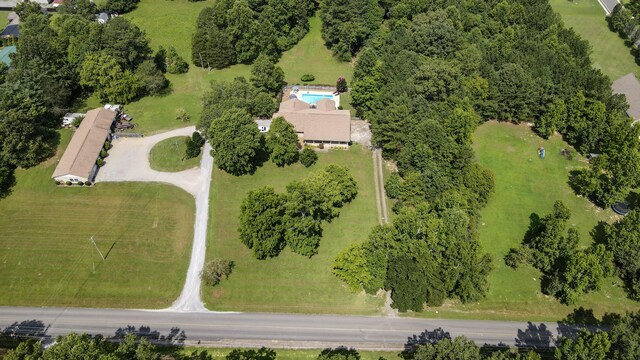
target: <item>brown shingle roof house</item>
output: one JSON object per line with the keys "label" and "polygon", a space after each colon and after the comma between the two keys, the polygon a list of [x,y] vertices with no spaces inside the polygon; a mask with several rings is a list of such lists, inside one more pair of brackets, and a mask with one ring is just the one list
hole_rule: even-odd
{"label": "brown shingle roof house", "polygon": [[115,112],[111,110],[103,108],[99,108],[88,111],[84,119],[74,134],[70,142],[60,160],[52,176],[57,181],[66,182],[93,181],[98,168],[96,162],[106,140],[110,139],[112,126],[116,116]]}
{"label": "brown shingle roof house", "polygon": [[621,94],[625,95],[629,108],[626,113],[634,120],[634,123],[640,119],[640,82],[632,72],[614,81],[612,85],[612,89],[615,94]]}
{"label": "brown shingle roof house", "polygon": [[328,99],[322,99],[313,106],[305,102],[298,99],[290,99],[281,103],[278,112],[273,115],[273,119],[281,116],[295,127],[295,131],[304,138],[304,143],[311,144],[332,144],[344,146],[348,145],[351,139],[351,119],[349,110],[336,110],[335,102]]}

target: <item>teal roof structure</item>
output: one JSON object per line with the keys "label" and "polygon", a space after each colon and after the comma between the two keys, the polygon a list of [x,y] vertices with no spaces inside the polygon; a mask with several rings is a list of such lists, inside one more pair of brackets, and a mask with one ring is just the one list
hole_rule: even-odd
{"label": "teal roof structure", "polygon": [[8,47],[1,48],[0,51],[0,62],[3,62],[9,66],[11,65],[11,60],[9,56],[11,54],[15,53],[16,51],[16,46],[6,46]]}

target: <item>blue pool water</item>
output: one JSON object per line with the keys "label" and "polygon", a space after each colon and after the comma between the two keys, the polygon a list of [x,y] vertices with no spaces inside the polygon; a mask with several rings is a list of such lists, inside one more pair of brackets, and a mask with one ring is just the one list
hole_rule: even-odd
{"label": "blue pool water", "polygon": [[315,94],[301,94],[302,100],[303,101],[309,104],[315,104],[320,100],[324,98],[329,98],[327,99],[333,100],[333,95]]}

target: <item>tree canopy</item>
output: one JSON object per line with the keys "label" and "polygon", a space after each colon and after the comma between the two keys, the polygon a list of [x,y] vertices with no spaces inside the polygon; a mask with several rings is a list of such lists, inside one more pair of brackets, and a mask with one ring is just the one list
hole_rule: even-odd
{"label": "tree canopy", "polygon": [[298,160],[298,137],[292,124],[288,122],[282,117],[276,117],[272,122],[269,130],[266,135],[266,145],[269,152],[271,160],[278,166],[290,165],[294,163]]}
{"label": "tree canopy", "polygon": [[192,61],[196,66],[211,68],[223,68],[236,63],[251,63],[261,55],[273,61],[278,59],[283,51],[288,50],[300,40],[308,30],[308,19],[315,11],[316,3],[311,0],[305,0],[293,2],[279,1],[262,1],[229,0],[216,2],[212,7],[203,8],[196,22],[196,31],[192,40]]}
{"label": "tree canopy", "polygon": [[207,133],[212,147],[211,154],[214,158],[216,166],[222,170],[234,175],[240,175],[252,173],[261,161],[264,151],[264,140],[250,114],[246,110],[237,108],[231,108],[221,113],[219,117],[213,119]]}
{"label": "tree canopy", "polygon": [[287,186],[286,194],[278,194],[270,187],[254,190],[248,193],[243,200],[241,208],[239,232],[241,241],[249,248],[253,250],[254,257],[261,259],[277,256],[287,245],[294,252],[304,256],[311,257],[317,253],[322,234],[322,221],[329,221],[339,215],[340,209],[345,204],[353,200],[357,194],[357,185],[347,168],[334,165],[330,165],[326,168],[313,173],[308,177],[300,181],[294,181]]}

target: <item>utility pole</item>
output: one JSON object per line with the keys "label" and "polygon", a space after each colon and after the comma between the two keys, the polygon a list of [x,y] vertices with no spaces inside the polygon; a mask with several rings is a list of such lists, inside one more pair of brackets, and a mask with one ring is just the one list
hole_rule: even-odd
{"label": "utility pole", "polygon": [[93,244],[96,249],[100,255],[103,261],[105,261],[105,259],[103,255],[97,246],[97,245],[94,239],[94,236],[92,236],[90,240]]}

